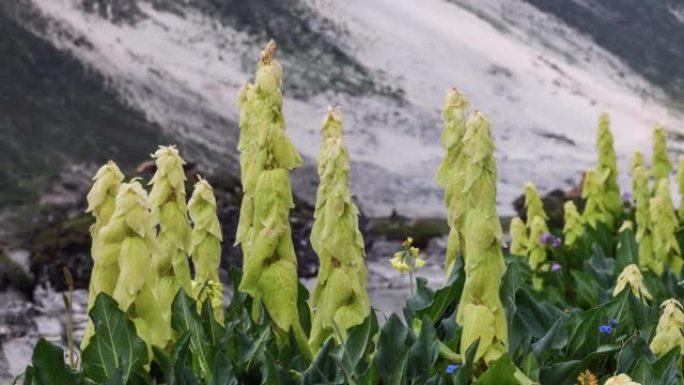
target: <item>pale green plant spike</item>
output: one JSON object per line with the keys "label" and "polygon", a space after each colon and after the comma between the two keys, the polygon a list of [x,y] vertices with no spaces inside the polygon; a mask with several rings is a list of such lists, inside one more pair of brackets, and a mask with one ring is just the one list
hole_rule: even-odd
{"label": "pale green plant spike", "polygon": [[643,155],[640,151],[635,151],[633,154],[631,161],[631,169],[633,170],[637,168],[638,167],[646,167],[645,162]]}
{"label": "pale green plant spike", "polygon": [[223,323],[222,298],[222,289],[218,272],[220,263],[222,234],[219,220],[217,214],[217,207],[216,200],[212,186],[205,179],[201,178],[194,186],[193,193],[188,203],[188,212],[193,225],[191,237],[190,253],[192,257],[195,274],[193,282],[193,296],[199,303],[199,309],[206,298],[211,299],[214,308],[215,317],[218,322]]}
{"label": "pale green plant spike", "polygon": [[138,181],[122,184],[116,198],[115,210],[108,224],[102,228],[100,234],[103,249],[109,257],[116,258],[120,271],[112,296],[124,312],[134,315],[142,321],[135,321],[146,325],[140,336],[150,345],[165,347],[172,335],[170,327],[165,321],[164,312],[170,312],[170,307],[165,308],[160,305],[157,297],[153,290],[154,284],[150,277],[153,273],[152,267],[153,255],[160,252],[150,208],[148,197],[146,192]]}
{"label": "pale green plant spike", "polygon": [[680,347],[680,354],[684,355],[684,310],[680,302],[673,298],[667,300],[661,305],[662,313],[657,325],[655,335],[649,346],[655,355],[659,357],[667,353],[676,347]]}
{"label": "pale green plant spike", "polygon": [[281,94],[282,68],[273,58],[276,48],[275,42],[271,40],[261,53],[253,91],[246,91],[248,102],[241,102],[241,118],[246,116],[248,126],[241,128],[241,134],[244,129],[248,138],[241,138],[240,143],[247,147],[250,158],[244,165],[242,182],[244,193],[241,210],[240,226],[238,230],[236,243],[241,244],[243,252],[243,276],[239,289],[255,298],[255,310],[261,301],[277,327],[276,334],[280,341],[285,341],[290,330],[294,332],[296,342],[305,356],[311,357],[307,338],[299,322],[297,303],[298,294],[297,265],[289,221],[289,211],[294,205],[289,176],[289,170],[302,165],[302,160],[296,149],[285,133]]}
{"label": "pale green plant spike", "polygon": [[[86,212],[92,213],[95,221],[90,230],[92,242],[91,249],[91,256],[93,260],[93,267],[89,284],[88,299],[88,312],[92,307],[98,294],[102,292],[112,296],[119,273],[119,267],[116,259],[105,259],[100,246],[101,241],[99,235],[100,229],[107,224],[115,209],[115,199],[124,178],[123,174],[113,160],[108,163],[100,167],[93,178],[94,183],[87,196],[88,206]],[[94,325],[89,318],[81,345],[82,350],[86,347],[94,332]]]}
{"label": "pale green plant spike", "polygon": [[528,263],[533,273],[533,287],[537,290],[541,290],[543,287],[543,281],[539,273],[543,272],[548,270],[547,255],[547,248],[545,244],[542,244],[541,239],[544,234],[549,234],[549,230],[545,220],[539,216],[535,216],[530,219],[528,219],[530,231],[529,236],[530,241],[528,245]]}
{"label": "pale green plant spike", "polygon": [[613,296],[615,297],[629,286],[633,294],[640,299],[644,303],[653,299],[653,297],[643,283],[643,277],[638,266],[634,264],[630,264],[623,269],[616,282],[616,285],[613,291]]}
{"label": "pale green plant spike", "polygon": [[[636,204],[635,210],[636,232],[636,238],[639,249],[639,264],[642,269],[656,269],[653,253],[653,243],[651,225],[651,217],[650,209],[651,191],[649,185],[649,173],[642,162],[633,162],[636,167],[632,170],[633,186],[633,194]],[[634,159],[638,159],[636,153]]]}
{"label": "pale green plant spike", "polygon": [[530,182],[526,182],[524,185],[524,193],[527,223],[528,228],[530,228],[531,222],[533,217],[538,216],[544,220],[548,220],[547,214],[545,213],[542,200],[534,184]]}
{"label": "pale green plant spike", "polygon": [[564,203],[564,225],[563,229],[564,239],[564,244],[568,247],[573,247],[582,236],[584,232],[584,224],[574,202],[569,200]]}
{"label": "pale green plant spike", "polygon": [[584,210],[582,214],[582,221],[595,229],[598,227],[598,223],[605,223],[610,229],[613,226],[610,213],[605,205],[605,201],[603,198],[603,185],[600,177],[595,170],[589,170],[585,175],[584,183],[582,191],[582,196],[586,201]]}
{"label": "pale green plant spike", "polygon": [[615,153],[613,136],[610,130],[610,121],[607,113],[602,113],[599,118],[598,127],[598,135],[597,139],[599,156],[598,158],[597,173],[602,177],[603,183],[603,195],[604,205],[612,217],[611,221],[615,218],[619,217],[623,210],[623,206],[618,181],[618,177],[617,158]]}
{"label": "pale green plant spike", "polygon": [[493,155],[494,146],[489,123],[480,112],[475,112],[468,122],[464,143],[465,153],[467,160],[465,189],[467,206],[464,230],[465,249],[464,254],[465,283],[457,315],[457,322],[464,326],[460,349],[463,355],[469,347],[478,337],[480,341],[475,360],[484,359],[487,363],[507,353],[508,333],[504,309],[499,296],[499,291],[505,267],[502,251],[502,229],[496,210],[496,162]]}
{"label": "pale green plant spike", "polygon": [[511,241],[510,248],[510,253],[513,255],[523,257],[527,256],[528,252],[529,239],[528,235],[528,231],[526,226],[524,222],[518,217],[514,217],[511,221],[510,228]]}
{"label": "pale green plant spike", "polygon": [[[652,172],[656,182],[662,179],[668,179],[673,167],[667,150],[667,135],[663,127],[659,125],[655,125],[653,137],[653,151]],[[657,186],[653,187],[657,189]]]}
{"label": "pale green plant spike", "polygon": [[366,289],[366,280],[367,272],[364,262],[364,242],[358,227],[358,210],[352,201],[349,189],[349,155],[342,136],[341,114],[337,108],[330,108],[323,123],[321,147],[318,158],[319,184],[311,238],[312,246],[319,257],[320,267],[311,303],[314,312],[309,342],[313,351],[317,351],[323,342],[337,331],[343,333],[351,327],[361,324],[370,313],[370,303]]}
{"label": "pale green plant spike", "polygon": [[282,82],[282,66],[273,58],[276,48],[276,44],[272,39],[260,54],[260,59],[255,77],[254,85],[247,84],[241,89],[239,97],[240,121],[240,136],[238,146],[240,153],[243,196],[235,244],[242,244],[243,254],[248,254],[250,245],[248,241],[251,237],[251,232],[253,228],[254,195],[259,176],[265,169],[284,168],[290,170],[300,166],[303,162],[296,149],[284,131],[285,125],[282,109],[282,94],[280,89]]}
{"label": "pale green plant spike", "polygon": [[678,186],[678,191],[680,195],[680,202],[678,210],[678,215],[680,223],[684,223],[684,155],[680,155],[678,161],[678,165],[679,167],[677,176]]}
{"label": "pale green plant spike", "polygon": [[443,114],[444,127],[441,136],[441,142],[446,151],[445,155],[435,176],[436,183],[445,190],[445,203],[447,210],[447,220],[450,228],[445,259],[445,269],[447,277],[450,275],[458,255],[463,249],[463,225],[465,214],[465,196],[464,192],[466,160],[463,149],[463,139],[466,129],[466,113],[469,107],[469,102],[457,89],[450,89],[447,94],[444,105]]}
{"label": "pale green plant spike", "polygon": [[669,179],[665,178],[658,181],[655,195],[650,201],[650,221],[652,225],[654,263],[650,268],[657,274],[661,276],[666,266],[677,275],[681,272],[683,263],[680,247],[676,235],[676,231],[678,227],[678,223],[671,200]]}

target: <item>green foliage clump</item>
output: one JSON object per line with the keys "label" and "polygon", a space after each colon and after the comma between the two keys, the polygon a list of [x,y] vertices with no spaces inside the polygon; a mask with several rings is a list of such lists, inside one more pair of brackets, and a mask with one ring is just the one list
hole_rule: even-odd
{"label": "green foliage clump", "polygon": [[584,232],[584,224],[576,206],[573,201],[567,201],[564,205],[564,222],[563,233],[565,238],[564,241],[565,246],[571,248],[575,246],[582,236]]}
{"label": "green foliage clump", "polygon": [[681,249],[676,236],[676,231],[678,227],[678,223],[671,199],[669,179],[665,178],[658,181],[654,197],[650,201],[650,221],[652,225],[654,263],[652,269],[656,274],[661,275],[667,265],[673,271],[677,273],[681,272],[683,261],[681,255]]}
{"label": "green foliage clump", "polygon": [[527,233],[527,228],[525,223],[519,217],[515,217],[511,220],[510,227],[511,242],[510,249],[510,254],[518,256],[526,256],[528,253],[528,247],[529,239]]}

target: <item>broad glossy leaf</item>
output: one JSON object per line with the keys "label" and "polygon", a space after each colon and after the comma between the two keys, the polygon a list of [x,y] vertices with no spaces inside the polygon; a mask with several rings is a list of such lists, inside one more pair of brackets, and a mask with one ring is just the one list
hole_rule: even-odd
{"label": "broad glossy leaf", "polygon": [[500,358],[490,363],[488,370],[475,381],[472,385],[518,385],[519,383],[515,376],[516,368],[510,359],[508,355],[502,355]]}
{"label": "broad glossy leaf", "polygon": [[136,335],[135,327],[132,321],[128,320],[115,301],[104,293],[100,293],[97,298],[90,312],[90,316],[95,325],[95,334],[90,341],[82,356],[84,374],[89,378],[97,382],[106,382],[120,370],[122,371],[122,378],[125,384],[133,372],[143,367],[148,361],[148,355],[146,346],[142,339]]}
{"label": "broad glossy leaf", "polygon": [[413,381],[424,382],[428,380],[432,374],[435,361],[437,360],[438,350],[436,335],[436,331],[429,317],[425,314],[422,319],[420,332],[416,340],[410,349],[407,372],[407,378]]}
{"label": "broad glossy leaf", "polygon": [[24,384],[29,385],[77,385],[83,383],[83,378],[81,374],[73,372],[70,368],[65,365],[63,349],[41,338],[37,343],[32,354],[31,361],[32,366],[27,368],[24,379]]}

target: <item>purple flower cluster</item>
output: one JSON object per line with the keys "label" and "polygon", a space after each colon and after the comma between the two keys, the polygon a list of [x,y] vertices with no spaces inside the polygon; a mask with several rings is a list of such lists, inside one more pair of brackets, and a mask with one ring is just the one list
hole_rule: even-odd
{"label": "purple flower cluster", "polygon": [[539,241],[540,244],[546,246],[551,246],[555,248],[559,248],[562,244],[562,240],[561,238],[549,233],[545,233],[540,236]]}
{"label": "purple flower cluster", "polygon": [[628,192],[624,192],[622,195],[622,201],[625,202],[630,202],[634,199],[633,198],[632,194]]}
{"label": "purple flower cluster", "polygon": [[550,267],[551,272],[558,272],[562,270],[562,265],[556,262],[555,262],[551,264],[551,269]]}

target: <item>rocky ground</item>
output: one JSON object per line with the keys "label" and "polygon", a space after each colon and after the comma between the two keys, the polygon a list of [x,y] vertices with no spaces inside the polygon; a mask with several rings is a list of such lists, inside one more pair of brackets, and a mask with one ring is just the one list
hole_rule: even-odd
{"label": "rocky ground", "polygon": [[[32,349],[39,338],[43,337],[55,343],[66,346],[66,311],[62,296],[63,292],[55,288],[47,281],[37,286],[30,294],[14,289],[5,290],[0,295],[0,338],[0,384],[11,384],[13,378],[21,374],[30,360]],[[377,239],[369,250],[367,258],[368,273],[368,290],[374,307],[381,323],[392,313],[400,311],[410,294],[408,275],[403,275],[392,269],[388,261],[392,254],[401,247],[400,241],[389,241],[382,239]],[[432,287],[438,287],[443,281],[442,261],[445,242],[444,238],[434,238],[423,251],[427,261],[426,266],[418,272],[418,276],[426,277]],[[73,303],[73,315],[75,326],[75,339],[79,342],[87,321],[86,311],[87,289],[77,289],[72,293]],[[302,279],[306,287],[311,288],[315,285],[315,277],[310,276]],[[14,260],[26,255],[25,250],[11,253]],[[226,291],[224,297],[226,302],[230,301],[231,295],[230,291]],[[21,267],[28,273],[28,263]]]}

